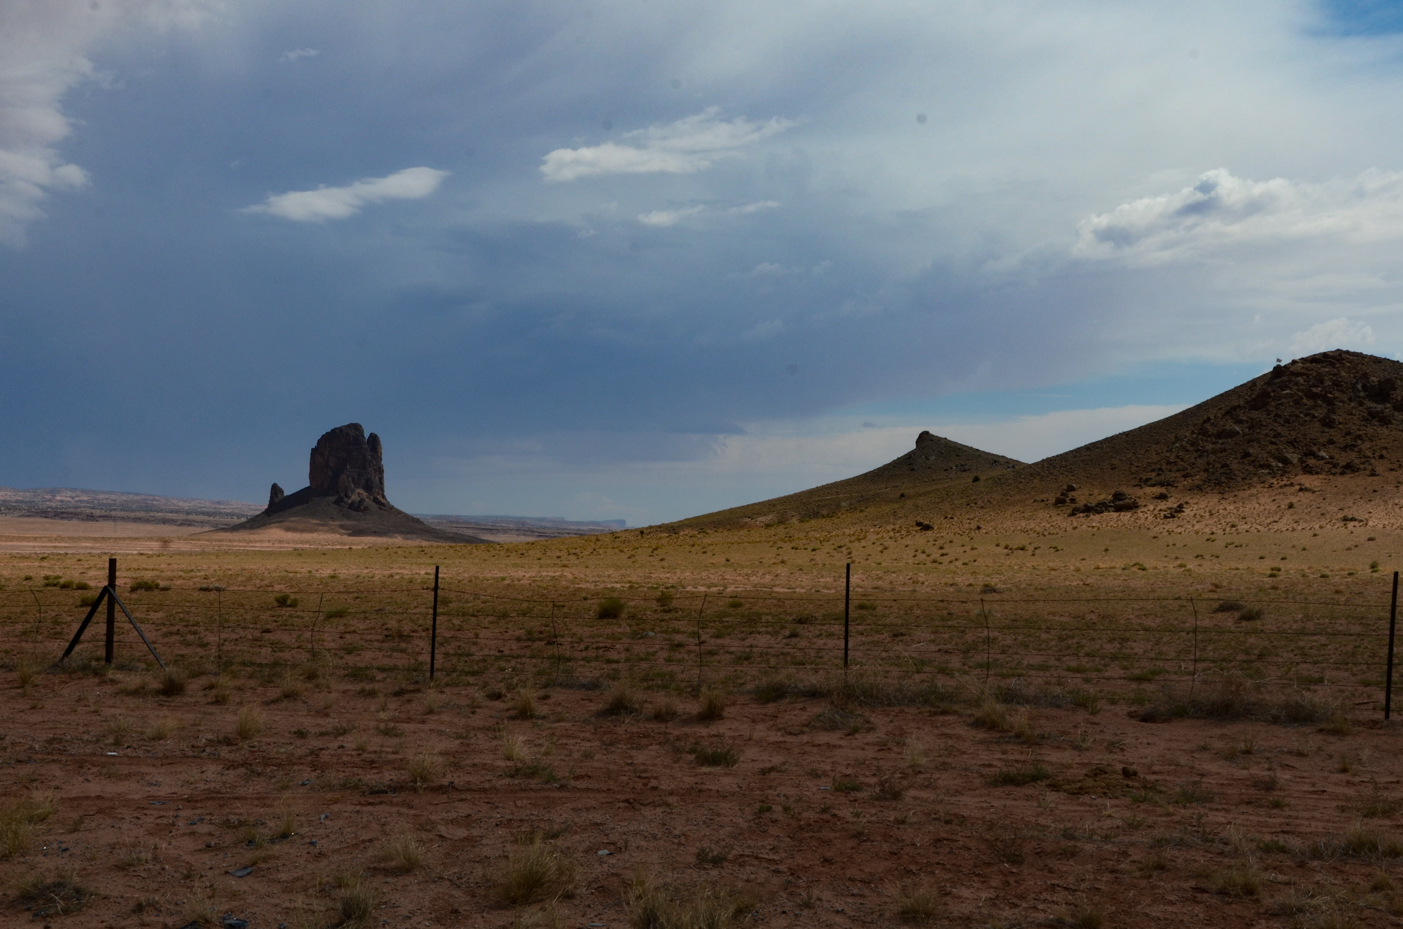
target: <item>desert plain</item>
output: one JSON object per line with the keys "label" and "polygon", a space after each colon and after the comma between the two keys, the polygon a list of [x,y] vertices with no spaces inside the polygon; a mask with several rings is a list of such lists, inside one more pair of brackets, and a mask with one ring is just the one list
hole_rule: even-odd
{"label": "desert plain", "polygon": [[[8,524],[0,549],[4,633],[0,769],[5,923],[41,926],[639,926],[1384,926],[1403,915],[1403,784],[1398,727],[1382,718],[1391,582],[1403,545],[1393,472],[1274,483],[1229,494],[1196,493],[1179,519],[1143,509],[1073,518],[1043,502],[959,511],[941,487],[816,518],[775,520],[747,513],[609,534],[502,545],[422,545],[269,533],[242,537],[41,521]],[[102,663],[102,610],[67,663],[55,664],[106,576],[108,555],[118,558],[118,592],[169,669],[163,672],[119,611],[114,665]],[[843,668],[845,565],[852,564],[847,668]],[[433,678],[429,672],[435,565],[440,579]]]}

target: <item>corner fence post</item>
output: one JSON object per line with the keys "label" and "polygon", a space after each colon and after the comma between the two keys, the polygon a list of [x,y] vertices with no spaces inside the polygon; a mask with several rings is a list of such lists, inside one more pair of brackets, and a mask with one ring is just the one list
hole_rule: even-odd
{"label": "corner fence post", "polygon": [[431,635],[431,643],[429,673],[430,682],[434,679],[436,667],[436,647],[439,589],[439,582],[440,566],[436,565],[434,578]]}
{"label": "corner fence post", "polygon": [[117,561],[115,557],[109,557],[108,570],[106,614],[105,649],[105,664],[110,667],[114,661],[116,612],[116,583]]}
{"label": "corner fence post", "polygon": [[847,563],[845,577],[844,637],[843,667],[845,671],[849,668],[850,617],[851,563]]}
{"label": "corner fence post", "polygon": [[1389,629],[1389,634],[1385,683],[1384,717],[1387,721],[1391,715],[1391,697],[1393,674],[1396,621],[1399,581],[1399,572],[1395,570],[1393,577]]}

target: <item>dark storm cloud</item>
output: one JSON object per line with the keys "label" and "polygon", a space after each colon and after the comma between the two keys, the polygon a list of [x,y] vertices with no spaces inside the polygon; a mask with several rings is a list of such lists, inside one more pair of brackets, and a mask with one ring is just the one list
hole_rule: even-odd
{"label": "dark storm cloud", "polygon": [[[354,419],[381,433],[415,510],[561,511],[604,506],[646,520],[836,476],[810,467],[827,455],[836,469],[888,454],[842,411],[898,403],[909,411],[885,441],[904,445],[922,402],[967,391],[1009,393],[1124,373],[1151,362],[1253,363],[1329,337],[1384,349],[1398,336],[1389,256],[1403,233],[1396,172],[1398,76],[1378,38],[1332,38],[1319,8],[1079,6],[994,10],[839,4],[811,11],[756,3],[419,4],[412,13],[375,3],[211,4],[114,3],[111,19],[83,19],[84,5],[33,5],[28,58],[64,67],[0,73],[0,357],[11,441],[0,452],[0,484],[67,484],[258,499],[271,479],[294,481],[318,432]],[[1364,78],[1342,56],[1342,40],[1374,63]],[[1101,405],[1137,402],[1117,389]]]}

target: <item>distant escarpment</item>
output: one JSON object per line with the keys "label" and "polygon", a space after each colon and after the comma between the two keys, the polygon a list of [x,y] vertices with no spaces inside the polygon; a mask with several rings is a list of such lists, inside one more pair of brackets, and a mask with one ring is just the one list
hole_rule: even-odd
{"label": "distant escarpment", "polygon": [[324,433],[310,452],[308,487],[287,495],[276,482],[271,485],[268,507],[260,514],[223,531],[244,531],[276,527],[291,532],[328,532],[356,536],[379,536],[442,542],[469,543],[485,541],[477,537],[436,529],[393,506],[386,498],[382,442],[374,432],[367,437],[360,423],[350,423]]}

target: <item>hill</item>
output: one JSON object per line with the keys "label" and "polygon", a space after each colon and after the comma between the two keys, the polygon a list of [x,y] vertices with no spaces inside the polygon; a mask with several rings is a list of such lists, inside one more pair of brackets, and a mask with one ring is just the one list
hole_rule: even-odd
{"label": "hill", "polygon": [[725,510],[681,521],[673,525],[694,528],[721,528],[731,526],[750,526],[831,517],[843,513],[856,513],[884,501],[891,502],[912,495],[923,495],[936,488],[968,484],[988,476],[1023,467],[1020,461],[968,446],[922,431],[912,450],[888,463],[857,476],[785,496]]}
{"label": "hill", "polygon": [[[867,527],[894,526],[911,530],[950,519],[949,528],[965,531],[992,525],[1035,529],[1053,517],[1085,517],[1116,525],[1179,518],[1258,525],[1324,525],[1330,520],[1372,520],[1376,526],[1403,522],[1394,505],[1401,482],[1396,473],[1403,464],[1403,362],[1355,352],[1336,350],[1296,359],[1174,415],[1028,465],[922,433],[912,452],[867,473],[802,492],[673,523],[676,529],[742,527],[825,518]],[[1298,508],[1294,496],[1309,492]]]}

